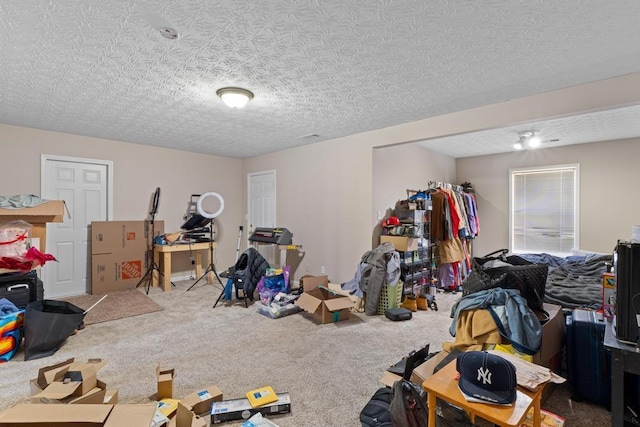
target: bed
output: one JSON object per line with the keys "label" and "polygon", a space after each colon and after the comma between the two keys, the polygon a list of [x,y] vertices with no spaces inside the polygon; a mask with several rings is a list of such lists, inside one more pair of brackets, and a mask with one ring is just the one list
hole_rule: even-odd
{"label": "bed", "polygon": [[538,254],[520,254],[520,256],[528,261],[538,264],[547,264],[549,268],[545,290],[545,302],[560,305],[564,308],[572,308],[581,307],[600,308],[602,304],[602,275],[609,270],[612,263],[612,254],[584,253],[564,257],[560,257],[544,253]]}

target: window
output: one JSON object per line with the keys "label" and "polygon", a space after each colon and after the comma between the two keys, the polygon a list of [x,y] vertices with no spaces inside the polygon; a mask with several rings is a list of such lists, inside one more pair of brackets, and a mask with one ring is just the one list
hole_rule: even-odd
{"label": "window", "polygon": [[579,164],[548,167],[510,170],[510,248],[512,253],[537,253],[544,252],[560,256],[569,255],[574,248],[579,248],[578,233],[578,224]]}

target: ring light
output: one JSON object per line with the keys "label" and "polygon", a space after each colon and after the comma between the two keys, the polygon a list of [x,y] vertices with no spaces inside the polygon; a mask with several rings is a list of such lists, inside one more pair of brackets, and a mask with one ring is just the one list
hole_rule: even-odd
{"label": "ring light", "polygon": [[[197,202],[197,210],[200,215],[208,219],[212,219],[220,215],[224,208],[224,201],[222,197],[219,193],[215,192],[208,192],[201,195]],[[209,196],[216,197],[219,201],[220,205],[218,210],[214,213],[210,213],[205,211],[202,206],[203,200]]]}

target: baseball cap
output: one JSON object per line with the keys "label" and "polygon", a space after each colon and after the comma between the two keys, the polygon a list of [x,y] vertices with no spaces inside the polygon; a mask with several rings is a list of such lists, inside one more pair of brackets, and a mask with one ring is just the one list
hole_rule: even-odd
{"label": "baseball cap", "polygon": [[390,217],[384,220],[383,225],[383,227],[392,227],[400,225],[400,222],[398,218],[399,217],[393,216]]}
{"label": "baseball cap", "polygon": [[515,366],[507,360],[497,355],[481,351],[469,351],[461,354],[457,357],[456,364],[456,368],[460,375],[458,384],[461,391],[466,395],[492,403],[503,404],[512,403],[516,398],[516,387],[517,383]]}

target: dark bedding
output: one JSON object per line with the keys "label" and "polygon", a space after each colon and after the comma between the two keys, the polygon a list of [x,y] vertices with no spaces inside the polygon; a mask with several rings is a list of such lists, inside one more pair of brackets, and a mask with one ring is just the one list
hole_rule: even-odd
{"label": "dark bedding", "polygon": [[572,308],[589,306],[594,308],[602,306],[602,274],[608,270],[606,265],[612,263],[612,255],[592,254],[571,256],[564,258],[543,253],[541,254],[523,254],[519,256],[533,263],[550,265],[545,290],[545,302],[560,305],[565,308]]}

